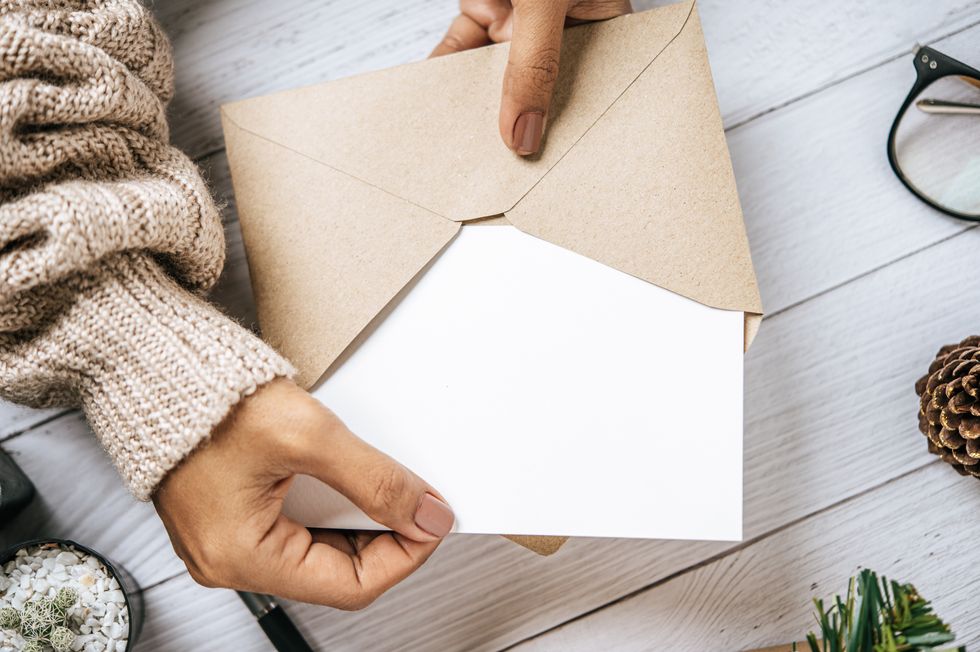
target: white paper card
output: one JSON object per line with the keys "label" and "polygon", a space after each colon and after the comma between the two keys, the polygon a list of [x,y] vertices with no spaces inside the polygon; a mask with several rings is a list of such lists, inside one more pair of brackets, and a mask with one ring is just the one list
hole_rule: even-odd
{"label": "white paper card", "polygon": [[[356,434],[417,472],[444,495],[455,510],[458,532],[654,538],[736,540],[741,538],[743,314],[708,307],[507,226],[466,226],[375,331],[313,393],[336,412]],[[380,527],[341,496],[312,478],[300,477],[286,499],[286,513],[309,526],[368,529]]]}

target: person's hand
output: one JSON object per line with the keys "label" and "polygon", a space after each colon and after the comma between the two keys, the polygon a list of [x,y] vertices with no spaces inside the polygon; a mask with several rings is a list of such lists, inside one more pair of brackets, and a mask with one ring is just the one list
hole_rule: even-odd
{"label": "person's hand", "polygon": [[[196,581],[206,586],[258,592],[345,609],[361,609],[423,564],[454,525],[453,513],[432,487],[401,465],[354,436],[335,415],[287,379],[270,382],[242,401],[204,444],[168,474],[153,500],[177,552]],[[281,514],[282,502],[296,474],[310,475],[337,489],[375,520],[394,532],[311,531]]]}
{"label": "person's hand", "polygon": [[430,56],[438,56],[502,41],[512,40],[504,81],[499,117],[500,134],[505,144],[519,155],[533,154],[539,150],[554,86],[558,74],[562,31],[567,21],[571,23],[606,19],[631,12],[630,0],[460,0],[461,13],[452,23],[446,35]]}

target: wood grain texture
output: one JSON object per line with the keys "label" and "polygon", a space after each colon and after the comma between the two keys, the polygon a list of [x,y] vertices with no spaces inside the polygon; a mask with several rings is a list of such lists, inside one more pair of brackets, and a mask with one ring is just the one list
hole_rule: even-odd
{"label": "wood grain texture", "polygon": [[[342,77],[424,58],[439,38],[455,10],[454,1],[344,3],[340,0],[311,3],[299,0],[270,3],[253,0],[247,2],[176,0],[156,4],[154,10],[173,40],[177,60],[178,92],[170,111],[174,142],[196,157],[223,148],[217,109],[222,102]],[[762,0],[739,5],[737,12],[719,0],[701,0],[700,8],[720,103],[728,125],[737,123],[907,51],[916,39],[926,42],[980,20],[980,2],[950,0],[914,5],[896,3],[894,9],[876,11],[844,1],[808,2],[806,6]],[[755,152],[742,154],[743,137],[732,135],[732,149],[747,214],[757,208],[745,199],[766,196],[745,193],[745,170],[792,173],[811,152],[804,145],[819,145],[822,131],[807,128],[779,141],[785,156],[764,167]],[[39,413],[0,401],[0,440],[51,417],[53,413]],[[760,278],[768,312],[799,300],[792,279],[778,280],[771,288]],[[801,268],[824,271],[824,288],[845,281],[849,274],[861,273],[860,264]],[[754,251],[769,245],[792,256],[795,245],[753,231],[753,221],[748,221]],[[791,195],[771,192],[758,208],[762,213],[791,211],[795,204],[785,200]],[[842,116],[877,95],[856,91],[860,101],[834,113]],[[882,264],[904,244],[900,241],[872,262],[872,267]],[[889,95],[902,94],[912,77],[909,66],[900,91],[889,85]],[[895,230],[893,236],[916,241],[917,232]],[[876,102],[886,120],[894,102]],[[638,10],[665,3],[643,0],[633,3]],[[235,298],[243,291],[226,284]],[[245,308],[244,318],[254,321],[254,313]]]}
{"label": "wood grain texture", "polygon": [[17,434],[63,413],[63,410],[38,410],[0,400],[0,442],[9,437]]}
{"label": "wood grain texture", "polygon": [[[911,56],[905,56],[727,133],[765,312],[772,314],[968,228],[970,224],[940,215],[905,191],[889,167],[885,153],[888,129],[915,78]],[[980,27],[976,26],[935,44],[941,50],[968,60],[980,35]]]}
{"label": "wood grain texture", "polygon": [[[972,331],[976,319],[964,311],[946,311],[941,308],[958,299],[970,305],[980,299],[980,288],[967,288],[953,275],[937,281],[929,272],[944,261],[970,255],[980,244],[980,232],[968,232],[770,319],[749,356],[746,383],[746,537],[757,536],[929,462],[922,437],[915,432],[915,400],[911,384],[944,340]],[[292,611],[314,639],[337,649],[495,649],[666,577],[726,549],[728,545],[663,542],[574,540],[554,557],[544,561],[494,537],[458,537],[449,541],[423,570],[366,611],[350,615],[316,607],[296,606]],[[217,636],[207,612],[186,626],[206,636]]]}
{"label": "wood grain texture", "polygon": [[719,100],[726,123],[731,126],[882,63],[901,53],[910,53],[915,42],[927,43],[980,20],[980,3],[968,0],[920,3],[911,3],[892,0],[871,4],[849,2],[845,0],[807,0],[789,3],[776,0],[755,0],[733,4],[724,0],[698,0]]}
{"label": "wood grain texture", "polygon": [[[847,577],[868,566],[894,577],[912,580],[951,624],[970,650],[980,643],[980,616],[975,611],[973,587],[980,581],[980,573],[962,552],[972,544],[973,528],[967,527],[980,503],[980,485],[962,478],[940,463],[931,463],[919,470],[807,520],[773,534],[724,558],[664,583],[658,587],[514,648],[521,651],[668,650],[679,652],[744,650],[798,638],[813,625],[810,596],[827,596],[845,589]],[[220,631],[223,648],[250,652],[269,648],[233,592],[203,589],[183,575],[147,592],[148,609],[155,615],[147,624],[145,644],[151,650],[186,650],[205,645]],[[323,650],[429,650],[480,649],[485,646],[402,645],[398,639],[384,638],[384,632],[401,623],[375,619],[377,632],[370,645],[363,639],[352,645],[344,637],[325,638],[319,621],[306,617],[310,608],[290,604],[286,607],[303,632]],[[434,626],[452,626],[451,617],[434,616]],[[910,523],[908,510],[918,510],[921,516]],[[349,615],[320,610],[328,616],[343,619]],[[949,509],[935,510],[937,503],[949,504]],[[455,593],[462,600],[466,590]]]}
{"label": "wood grain texture", "polygon": [[[913,382],[940,344],[978,330],[975,316],[949,306],[975,305],[980,292],[937,270],[976,251],[980,236],[919,206],[890,176],[883,158],[884,131],[912,76],[910,63],[900,58],[735,129],[728,134],[766,309],[779,314],[767,321],[746,362],[745,536],[760,536],[928,463],[923,442],[915,432]],[[575,539],[552,558],[541,559],[497,537],[453,537],[421,571],[363,613],[351,614],[301,605],[289,606],[300,627],[325,649],[497,649],[505,647],[730,550],[731,544]],[[157,7],[177,47],[179,91],[173,114],[175,139],[197,155],[221,149],[216,107],[224,101],[422,58],[439,37],[454,8],[452,2],[357,3],[285,1],[281,3],[173,0]],[[41,488],[45,504],[2,532],[4,537],[25,536],[36,530],[68,534],[113,554],[147,586],[171,578],[148,592],[147,650],[223,649],[265,650],[269,645],[232,592],[202,590],[183,573],[151,508],[128,498],[78,414],[70,414],[5,442]],[[800,7],[767,1],[741,6],[702,0],[701,9],[721,102],[730,125],[894,56],[913,40],[958,29],[979,18],[978,3],[949,1],[873,10],[839,0]],[[215,297],[234,317],[254,326],[254,309],[232,202],[228,212],[228,264]],[[861,544],[860,530],[829,542],[826,563],[814,547],[814,567],[789,566],[803,580],[847,575],[838,557]],[[874,509],[918,504],[914,495],[884,493],[919,476],[918,472],[859,499]],[[1,404],[0,438],[49,417]],[[226,160],[220,151],[201,160],[219,196],[230,198]],[[714,594],[702,586],[682,603],[700,618],[698,595],[722,601],[742,594],[722,582]],[[691,621],[693,642],[739,614],[716,611],[706,620]],[[618,620],[602,621],[606,647],[624,649],[648,635],[615,639]],[[715,577],[735,577],[753,587],[756,571],[722,561]],[[979,32],[975,29],[940,46],[966,59]],[[759,644],[791,639],[797,627],[768,628],[760,619]],[[764,555],[792,562],[798,539],[783,539]],[[764,594],[759,606],[783,626],[781,600]],[[957,626],[976,638],[980,625],[972,619]],[[692,574],[642,594],[652,595]],[[725,559],[742,559],[755,545]],[[907,541],[895,541],[895,551],[910,548]],[[689,622],[675,612],[674,627]],[[549,633],[534,645],[551,645]]]}
{"label": "wood grain texture", "polygon": [[744,650],[798,639],[814,626],[810,597],[827,597],[846,590],[847,578],[862,568],[872,568],[889,577],[913,582],[958,635],[958,642],[973,650],[980,642],[980,616],[975,607],[976,586],[980,579],[980,568],[961,553],[974,545],[976,513],[980,507],[980,483],[961,477],[946,465],[937,462],[868,494],[777,533],[738,552],[515,648],[521,652],[597,650],[669,650],[678,652],[712,650]]}

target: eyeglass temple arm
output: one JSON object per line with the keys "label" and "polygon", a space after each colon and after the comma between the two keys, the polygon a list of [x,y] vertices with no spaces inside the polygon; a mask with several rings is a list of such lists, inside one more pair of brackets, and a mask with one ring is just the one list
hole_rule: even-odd
{"label": "eyeglass temple arm", "polygon": [[925,113],[932,114],[945,114],[949,115],[953,114],[964,115],[980,115],[980,105],[962,103],[931,99],[923,99],[916,102],[916,107]]}
{"label": "eyeglass temple arm", "polygon": [[[980,105],[976,104],[955,102],[925,98],[916,102],[916,107],[925,113],[934,114],[980,115]],[[960,75],[958,80],[971,85],[980,88],[980,79]]]}

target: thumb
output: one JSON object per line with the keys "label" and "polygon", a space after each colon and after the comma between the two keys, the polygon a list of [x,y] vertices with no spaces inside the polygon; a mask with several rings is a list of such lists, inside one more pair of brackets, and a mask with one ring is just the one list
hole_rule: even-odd
{"label": "thumb", "polygon": [[539,2],[534,0],[514,1],[513,24],[513,37],[504,78],[499,123],[501,136],[506,144],[519,155],[533,154],[539,150],[553,90],[558,75],[561,42],[567,2]]}
{"label": "thumb", "polygon": [[318,405],[325,417],[312,435],[304,438],[303,450],[293,456],[295,471],[315,477],[340,492],[371,518],[412,540],[421,542],[438,540],[450,533],[455,520],[453,512],[436,490],[404,466],[354,435],[332,412]]}

